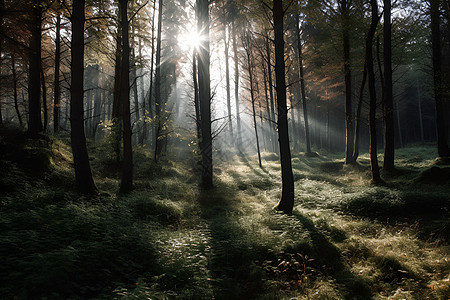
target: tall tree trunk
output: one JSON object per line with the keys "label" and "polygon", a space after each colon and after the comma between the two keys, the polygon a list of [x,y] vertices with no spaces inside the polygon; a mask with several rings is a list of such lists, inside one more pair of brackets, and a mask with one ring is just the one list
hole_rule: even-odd
{"label": "tall tree trunk", "polygon": [[[153,76],[155,63],[154,64],[155,48],[155,27],[156,5],[156,1],[158,0],[153,0],[153,9],[152,13],[151,30],[151,51],[150,70],[150,74],[149,93],[148,91],[149,97],[148,105],[149,109],[149,116],[151,120],[154,121],[153,96],[154,74]],[[154,122],[153,122],[151,128],[151,138],[154,138],[156,134],[155,129]]]}
{"label": "tall tree trunk", "polygon": [[[2,54],[3,48],[2,50],[3,40],[3,25],[4,5],[4,0],[0,0],[0,59]],[[3,123],[2,108],[1,101],[1,97],[2,91],[0,88],[0,125],[4,124]],[[0,61],[0,87],[1,85],[1,62],[1,58]]]}
{"label": "tall tree trunk", "polygon": [[271,113],[271,123],[272,133],[273,137],[272,138],[274,150],[275,153],[279,154],[279,148],[276,141],[277,141],[276,134],[276,128],[277,124],[275,118],[275,105],[273,89],[272,67],[271,60],[271,52],[269,40],[269,36],[267,35],[266,34],[265,41],[266,46],[267,66],[268,79],[269,87],[268,85],[269,90]]}
{"label": "tall tree trunk", "polygon": [[392,171],[394,168],[394,159],[395,153],[394,146],[394,138],[395,134],[394,127],[394,116],[393,93],[392,68],[391,32],[391,0],[384,0],[384,50],[383,54],[384,68],[384,101],[385,105],[384,120],[384,152],[383,171]]}
{"label": "tall tree trunk", "polygon": [[133,171],[132,162],[132,140],[130,104],[130,84],[129,80],[130,64],[129,26],[127,8],[128,0],[120,0],[121,12],[122,42],[122,61],[121,65],[120,102],[122,106],[123,116],[123,151],[124,157],[122,167],[122,174],[120,188],[120,193],[129,192],[132,188],[132,169]]}
{"label": "tall tree trunk", "polygon": [[47,131],[48,123],[48,114],[47,95],[47,90],[45,76],[43,69],[42,62],[41,64],[40,71],[41,75],[42,93],[43,116],[44,117],[43,122],[43,131],[45,132]]}
{"label": "tall tree trunk", "polygon": [[353,158],[354,127],[353,122],[352,99],[351,65],[350,56],[350,11],[350,5],[351,5],[349,0],[341,0],[342,20],[343,26],[342,30],[343,38],[344,68],[345,94],[345,102],[346,134],[345,161],[346,164],[354,163]]}
{"label": "tall tree trunk", "polygon": [[156,57],[155,68],[156,68],[155,73],[155,123],[156,123],[154,140],[155,144],[154,157],[155,162],[159,160],[159,157],[161,153],[162,147],[161,131],[162,129],[162,114],[161,89],[161,58],[162,26],[162,20],[163,0],[159,0],[158,22],[157,35]]}
{"label": "tall tree trunk", "polygon": [[[140,92],[142,100],[142,111],[143,117],[142,134],[140,135],[139,144],[143,145],[145,142],[147,138],[147,124],[146,115],[147,117],[146,110],[146,101],[144,83],[144,70],[142,67],[140,70]],[[142,49],[143,47],[141,42],[141,38],[139,38],[139,57],[143,58]]]}
{"label": "tall tree trunk", "polygon": [[282,180],[282,191],[281,198],[275,209],[285,212],[283,213],[292,213],[294,202],[294,183],[292,169],[289,141],[287,113],[286,96],[285,67],[284,52],[284,30],[283,21],[284,15],[283,0],[274,0],[273,5],[273,15],[275,39],[275,64],[276,86],[277,100],[278,120],[278,133],[281,164]]}
{"label": "tall tree trunk", "polygon": [[398,101],[396,101],[395,104],[396,108],[397,124],[399,136],[399,140],[400,148],[403,148],[403,145],[402,130],[400,116],[400,112],[398,104]]}
{"label": "tall tree trunk", "polygon": [[373,62],[373,40],[379,18],[378,17],[378,8],[376,0],[371,0],[371,22],[369,32],[366,39],[366,60],[368,76],[369,91],[370,101],[369,120],[370,142],[370,160],[371,166],[372,180],[375,184],[381,182],[379,171],[378,161],[377,156],[377,145],[376,122],[376,109],[377,105],[375,81],[375,76]]}
{"label": "tall tree trunk", "polygon": [[85,0],[73,0],[72,23],[71,58],[71,86],[70,90],[71,96],[70,108],[71,136],[71,140],[74,163],[77,189],[80,193],[87,194],[96,194],[97,190],[93,180],[86,144],[86,140],[84,126],[83,99],[84,89],[83,81],[84,73],[84,39],[85,9]]}
{"label": "tall tree trunk", "polygon": [[258,132],[257,125],[256,117],[255,100],[256,102],[255,92],[254,81],[253,76],[254,72],[252,52],[253,50],[251,46],[251,38],[247,32],[243,38],[244,44],[244,48],[246,53],[247,61],[247,69],[249,77],[250,90],[252,109],[252,114],[253,122],[255,133],[257,150],[259,165],[262,168],[261,156],[260,149]]}
{"label": "tall tree trunk", "polygon": [[359,155],[359,148],[360,132],[361,124],[362,118],[361,120],[361,115],[363,100],[365,86],[367,78],[367,58],[366,56],[364,65],[363,76],[360,89],[359,92],[359,96],[356,115],[355,118],[355,123],[354,144],[353,161],[356,162]]}
{"label": "tall tree trunk", "polygon": [[237,127],[236,132],[236,145],[238,149],[241,149],[242,137],[240,118],[239,94],[239,68],[238,63],[239,59],[238,57],[237,38],[236,25],[233,19],[232,28],[233,48],[234,70],[234,93],[235,99],[236,119],[236,123]]}
{"label": "tall tree trunk", "polygon": [[141,133],[140,130],[140,126],[138,122],[140,118],[140,111],[139,98],[138,89],[137,82],[138,84],[137,72],[136,67],[137,69],[135,52],[134,47],[131,51],[131,56],[133,63],[134,61],[134,65],[131,69],[132,81],[134,106],[135,112],[136,137],[136,141],[139,141]]}
{"label": "tall tree trunk", "polygon": [[423,123],[422,112],[421,97],[421,93],[418,78],[416,81],[417,86],[418,104],[419,121],[420,129],[420,133],[421,141],[423,144],[425,140],[424,138],[424,134]]}
{"label": "tall tree trunk", "polygon": [[42,14],[41,6],[40,8],[41,0],[35,5],[33,5],[33,12],[30,31],[31,31],[29,61],[29,75],[28,90],[29,112],[29,117],[28,132],[31,136],[35,136],[43,130],[42,124],[40,99],[41,93],[40,69],[41,67],[41,36]]}
{"label": "tall tree trunk", "polygon": [[19,110],[18,103],[18,102],[17,82],[18,82],[16,71],[15,57],[14,53],[11,53],[12,74],[13,80],[13,89],[14,105],[15,109],[18,119],[20,127],[23,127],[23,123],[21,115]]}
{"label": "tall tree trunk", "polygon": [[446,126],[445,113],[444,93],[443,88],[444,83],[442,71],[441,46],[440,21],[440,0],[430,0],[431,4],[430,8],[431,12],[432,53],[434,88],[435,99],[436,113],[437,142],[438,154],[441,157],[445,157],[450,156],[450,149],[448,145],[447,130]]}
{"label": "tall tree trunk", "polygon": [[202,188],[212,188],[213,183],[212,143],[211,120],[211,108],[210,79],[210,58],[209,35],[209,28],[210,24],[209,15],[209,0],[197,0],[197,8],[198,20],[197,29],[202,38],[198,52],[198,73],[199,95],[201,122],[201,142],[200,147],[202,158]]}
{"label": "tall tree trunk", "polygon": [[306,149],[306,155],[308,156],[312,154],[311,149],[311,144],[309,130],[308,118],[306,98],[306,93],[304,77],[303,57],[302,52],[302,44],[300,26],[300,22],[299,17],[300,16],[296,15],[296,26],[297,40],[298,58],[300,83],[302,102],[302,107],[304,120],[304,124]]}
{"label": "tall tree trunk", "polygon": [[117,31],[116,41],[115,64],[114,70],[115,74],[114,80],[113,95],[113,101],[112,114],[111,118],[113,123],[112,128],[113,146],[113,150],[115,154],[116,163],[119,164],[121,160],[121,141],[122,123],[122,119],[123,115],[122,106],[120,102],[120,94],[121,72],[122,40],[121,28],[122,27],[118,26]]}
{"label": "tall tree trunk", "polygon": [[193,56],[193,78],[194,96],[195,116],[196,125],[197,133],[197,137],[200,142],[201,138],[201,123],[200,108],[198,90],[198,84],[197,65],[197,61],[196,56],[197,58],[196,51],[198,51],[194,49]]}
{"label": "tall tree trunk", "polygon": [[60,121],[59,113],[61,93],[60,84],[60,64],[61,58],[60,43],[61,17],[58,13],[56,21],[56,27],[55,32],[56,30],[55,45],[55,54],[54,77],[54,94],[53,117],[54,133],[58,133],[60,129],[59,121]]}
{"label": "tall tree trunk", "polygon": [[224,20],[223,24],[224,28],[223,33],[224,45],[225,65],[226,93],[227,104],[228,114],[228,124],[231,137],[233,139],[232,113],[231,106],[230,82],[229,60],[229,37],[227,37],[227,30],[228,26]]}

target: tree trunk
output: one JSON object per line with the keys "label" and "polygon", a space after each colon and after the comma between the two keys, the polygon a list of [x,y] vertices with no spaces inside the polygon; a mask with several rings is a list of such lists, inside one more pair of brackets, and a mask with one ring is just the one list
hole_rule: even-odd
{"label": "tree trunk", "polygon": [[41,76],[42,91],[42,95],[43,115],[44,118],[43,123],[43,131],[45,132],[47,131],[48,123],[48,114],[47,95],[47,90],[45,76],[43,69],[42,62],[41,64],[40,70]]}
{"label": "tree trunk", "polygon": [[275,39],[275,64],[276,86],[277,99],[278,121],[278,136],[281,162],[282,182],[282,191],[281,198],[275,209],[288,213],[288,214],[292,213],[294,202],[294,184],[291,161],[291,157],[289,141],[287,113],[286,96],[285,67],[284,52],[284,32],[283,19],[284,17],[283,0],[274,0],[273,5],[273,15]]}
{"label": "tree trunk", "polygon": [[60,43],[61,17],[58,13],[56,21],[56,27],[55,32],[56,30],[55,45],[55,55],[54,78],[54,96],[53,117],[54,133],[58,133],[60,129],[59,120],[60,122],[59,111],[61,94],[60,83],[60,64],[61,58]]}
{"label": "tree trunk", "polygon": [[200,108],[198,92],[198,83],[197,66],[196,51],[194,48],[193,57],[193,78],[194,96],[195,116],[196,125],[197,133],[197,138],[199,142],[201,139],[201,130],[200,123],[201,125]]}
{"label": "tree trunk", "polygon": [[[3,35],[3,28],[2,23],[3,25],[4,6],[4,0],[0,0],[0,59],[2,55]],[[3,123],[2,111],[1,98],[1,94],[2,90],[0,88],[0,125],[4,124]],[[1,60],[0,63],[0,86],[2,86],[1,83]]]}
{"label": "tree trunk", "polygon": [[376,109],[377,105],[375,81],[375,76],[373,62],[373,55],[372,51],[373,41],[374,36],[378,22],[378,9],[376,0],[371,0],[371,22],[369,32],[367,36],[366,43],[366,60],[368,76],[369,91],[370,101],[369,120],[370,142],[370,160],[371,166],[372,180],[375,184],[381,182],[379,171],[378,161],[377,156],[377,145],[376,122]]}
{"label": "tree trunk", "polygon": [[238,57],[237,38],[236,25],[234,19],[232,25],[233,47],[234,70],[234,84],[235,82],[234,89],[235,102],[236,116],[236,123],[237,127],[236,132],[236,145],[238,150],[241,149],[242,144],[241,146],[242,141],[241,134],[240,112],[239,99],[239,68],[238,63],[239,59]]}
{"label": "tree trunk", "polygon": [[115,64],[114,68],[115,72],[113,92],[113,104],[111,120],[112,118],[112,124],[113,150],[115,154],[116,163],[119,164],[121,160],[121,141],[122,123],[122,119],[123,115],[122,106],[120,101],[121,66],[122,44],[121,28],[118,25],[118,30],[116,38],[117,39],[116,43]]}
{"label": "tree trunk", "polygon": [[418,78],[416,82],[417,86],[418,104],[419,121],[420,129],[421,142],[424,143],[425,139],[424,138],[424,134],[423,123],[422,112],[421,97],[421,93]]}
{"label": "tree trunk", "polygon": [[308,118],[306,98],[306,93],[304,77],[303,57],[302,52],[302,45],[300,27],[300,22],[299,17],[297,14],[296,17],[297,44],[298,54],[299,74],[302,102],[302,106],[304,121],[305,138],[306,148],[306,155],[308,156],[312,154],[311,149],[311,144],[309,130]]}
{"label": "tree trunk", "polygon": [[41,89],[40,75],[41,61],[41,36],[42,14],[40,4],[40,0],[39,3],[33,6],[33,13],[30,31],[31,31],[29,61],[29,75],[28,90],[29,114],[28,133],[34,137],[43,130],[41,116],[41,107],[40,103]]}
{"label": "tree trunk", "polygon": [[18,103],[17,83],[18,81],[16,71],[15,57],[14,53],[11,53],[12,74],[13,84],[13,89],[14,105],[15,109],[18,119],[20,127],[23,127],[23,123],[21,115],[19,110]]}
{"label": "tree trunk", "polygon": [[83,99],[84,89],[83,81],[84,73],[84,48],[85,0],[73,0],[72,23],[71,58],[71,101],[70,105],[71,139],[72,148],[75,170],[77,190],[81,193],[86,194],[96,194],[97,192],[93,179],[86,145],[86,141],[84,127]]}
{"label": "tree trunk", "polygon": [[357,110],[355,120],[354,146],[353,159],[353,160],[356,164],[357,159],[359,155],[359,141],[360,137],[361,119],[361,114],[363,101],[364,91],[365,86],[367,78],[367,57],[366,57],[364,65],[363,76],[360,89],[359,92],[359,96]]}
{"label": "tree trunk", "polygon": [[267,63],[268,83],[270,84],[268,86],[269,90],[270,101],[271,121],[272,137],[274,152],[278,154],[279,154],[279,148],[276,142],[276,128],[277,124],[275,118],[275,104],[273,90],[272,66],[271,61],[271,53],[269,41],[269,37],[267,35],[265,38],[267,61]]}
{"label": "tree trunk", "polygon": [[344,65],[345,96],[345,107],[346,129],[346,136],[345,159],[345,163],[348,164],[354,163],[353,158],[354,127],[353,122],[352,99],[351,65],[350,56],[350,38],[349,34],[350,26],[350,1],[346,0],[342,0],[341,2],[343,30],[342,32],[343,36]]}
{"label": "tree trunk", "polygon": [[223,33],[224,45],[225,65],[226,93],[227,104],[228,114],[228,125],[231,137],[232,140],[233,138],[232,114],[231,105],[230,82],[229,60],[229,36],[227,39],[227,29],[228,27],[225,20],[223,23],[224,28]]}
{"label": "tree trunk", "polygon": [[201,122],[201,140],[200,149],[202,156],[202,188],[211,188],[213,184],[212,144],[211,119],[211,105],[210,82],[210,59],[209,36],[209,28],[210,24],[209,15],[209,0],[197,0],[197,13],[198,20],[197,29],[202,38],[198,51],[198,73],[199,95]]}
{"label": "tree trunk", "polygon": [[254,73],[252,52],[253,50],[251,46],[251,38],[247,32],[243,38],[244,44],[244,48],[246,52],[247,60],[247,69],[249,77],[250,91],[251,100],[252,108],[252,114],[253,122],[255,133],[257,150],[259,165],[262,168],[261,156],[260,149],[258,132],[257,127],[256,116],[255,101],[256,101],[253,75]]}
{"label": "tree trunk", "polygon": [[127,13],[127,8],[128,0],[120,0],[121,21],[122,33],[122,58],[121,69],[120,98],[120,102],[122,106],[123,116],[123,151],[124,157],[122,167],[122,174],[120,188],[120,193],[128,192],[132,190],[132,147],[132,140],[130,104],[130,84],[129,80],[130,64],[129,25]]}
{"label": "tree trunk", "polygon": [[[158,0],[153,0],[153,6],[151,32],[151,51],[150,70],[150,74],[149,93],[148,91],[149,97],[148,105],[149,109],[149,116],[152,121],[154,121],[154,112],[153,105],[154,101],[152,101],[153,97],[153,89],[154,77],[153,75],[155,62],[154,64],[155,48],[155,27],[156,5],[156,1]],[[155,132],[155,128],[154,123],[152,123],[151,130],[151,138],[154,138],[156,134]]]}
{"label": "tree trunk", "polygon": [[450,156],[450,149],[448,145],[447,132],[445,117],[445,112],[444,93],[443,89],[444,81],[442,72],[441,45],[440,22],[440,14],[439,10],[440,6],[440,0],[431,0],[431,4],[430,8],[431,12],[431,22],[432,44],[432,54],[433,70],[434,88],[436,112],[437,145],[438,149],[438,155],[441,157],[445,157]]}
{"label": "tree trunk", "polygon": [[395,154],[394,143],[394,138],[395,134],[394,127],[394,116],[393,93],[392,68],[391,32],[391,0],[384,0],[384,50],[383,54],[384,68],[384,101],[385,105],[384,120],[384,152],[383,171],[392,171],[394,168],[394,158]]}
{"label": "tree trunk", "polygon": [[161,153],[162,147],[161,133],[162,127],[161,120],[162,122],[162,114],[161,89],[161,58],[162,26],[162,20],[163,0],[159,0],[158,22],[157,35],[156,57],[155,68],[156,66],[155,75],[155,123],[156,123],[154,140],[155,144],[154,157],[155,162],[158,161]]}

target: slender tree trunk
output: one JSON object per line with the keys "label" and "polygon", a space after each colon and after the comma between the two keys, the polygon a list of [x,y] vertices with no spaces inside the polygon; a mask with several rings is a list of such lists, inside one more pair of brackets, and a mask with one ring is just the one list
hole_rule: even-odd
{"label": "slender tree trunk", "polygon": [[398,101],[395,102],[396,109],[397,123],[399,135],[399,140],[400,148],[403,148],[403,145],[402,130],[400,116],[400,112],[398,104]]}
{"label": "slender tree trunk", "polygon": [[353,160],[355,162],[356,162],[359,155],[359,142],[360,138],[361,118],[362,105],[363,103],[364,91],[367,78],[367,57],[364,59],[366,60],[364,64],[363,76],[360,89],[359,92],[359,96],[355,121],[354,145]]}
{"label": "slender tree trunk", "polygon": [[[421,93],[418,78],[416,82],[417,86],[418,102],[419,124],[420,124],[420,131],[421,141],[423,144],[425,140],[424,138],[424,134],[423,123],[422,112],[421,97]],[[397,111],[398,113],[398,108]]]}
{"label": "slender tree trunk", "polygon": [[445,108],[443,87],[444,83],[442,71],[441,46],[440,21],[440,14],[439,10],[440,6],[440,0],[430,0],[431,4],[430,8],[431,12],[431,22],[432,44],[432,56],[433,68],[434,88],[436,112],[437,143],[438,151],[438,155],[441,157],[445,157],[450,156],[450,149],[448,145],[447,131],[445,117]]}
{"label": "slender tree trunk", "polygon": [[251,38],[247,32],[243,38],[244,44],[244,48],[246,53],[247,59],[247,69],[249,77],[250,91],[251,100],[252,106],[252,114],[253,122],[255,133],[257,150],[259,165],[262,168],[261,156],[260,149],[258,132],[256,118],[255,100],[256,102],[254,82],[253,76],[254,72],[252,52],[253,50],[251,46]]}
{"label": "slender tree trunk", "polygon": [[311,155],[311,144],[309,131],[308,116],[307,110],[306,93],[304,77],[303,57],[302,52],[302,44],[300,28],[300,22],[299,17],[297,14],[296,17],[297,44],[298,54],[299,74],[302,102],[302,107],[304,120],[304,124],[306,149],[306,154],[307,156]]}
{"label": "slender tree trunk", "polygon": [[43,130],[41,116],[41,107],[40,103],[41,89],[40,75],[41,61],[41,35],[42,15],[41,6],[40,8],[41,1],[37,1],[39,2],[33,6],[33,13],[30,31],[31,31],[29,61],[29,77],[28,90],[29,112],[29,116],[28,133],[34,137]]}
{"label": "slender tree trunk", "polygon": [[198,52],[198,71],[199,97],[201,121],[201,148],[200,148],[202,156],[202,188],[212,188],[213,183],[212,143],[211,120],[211,113],[210,74],[210,58],[209,35],[209,28],[210,24],[209,15],[209,0],[197,0],[197,8],[198,20],[197,29],[200,35],[204,37],[201,42]]}
{"label": "slender tree trunk", "polygon": [[[2,50],[3,40],[3,25],[4,6],[4,0],[0,0],[0,59],[2,54],[3,48]],[[3,123],[2,109],[1,100],[2,89],[0,89],[0,125],[4,124]],[[0,61],[0,87],[1,85],[1,77],[2,79],[1,72],[1,58]]]}
{"label": "slender tree trunk", "polygon": [[198,140],[201,141],[201,123],[200,108],[198,90],[198,83],[197,66],[196,51],[198,51],[194,49],[193,56],[193,78],[194,96],[195,116],[197,135]]}
{"label": "slender tree trunk", "polygon": [[370,142],[370,156],[372,179],[373,183],[377,183],[381,182],[378,163],[377,152],[376,118],[376,109],[377,105],[375,81],[375,76],[373,62],[373,55],[372,51],[373,41],[374,36],[378,22],[378,8],[376,0],[371,0],[371,23],[368,35],[366,41],[366,60],[368,76],[369,90],[370,101],[369,120]]}
{"label": "slender tree trunk", "polygon": [[60,43],[61,17],[58,13],[56,21],[56,27],[55,32],[56,30],[55,45],[55,54],[54,77],[54,97],[53,114],[54,132],[58,134],[60,127],[59,123],[60,121],[59,113],[61,93],[60,84],[60,66],[61,56]]}
{"label": "slender tree trunk", "polygon": [[346,0],[342,0],[341,3],[342,14],[343,28],[343,39],[344,61],[344,70],[345,92],[345,106],[346,128],[346,136],[345,159],[345,163],[348,164],[354,163],[353,158],[354,127],[353,122],[352,99],[351,65],[350,54],[350,32],[349,34],[350,26],[350,1]]}
{"label": "slender tree trunk", "polygon": [[136,141],[139,141],[140,137],[142,133],[140,131],[140,126],[138,122],[140,118],[140,112],[139,97],[137,84],[138,80],[137,76],[137,72],[136,68],[137,68],[136,62],[136,58],[134,48],[131,52],[131,57],[134,63],[134,65],[131,69],[132,80],[133,88],[133,95],[135,114],[136,135]]}
{"label": "slender tree trunk", "polygon": [[239,98],[239,68],[238,63],[239,59],[238,57],[237,38],[236,25],[234,21],[233,21],[232,25],[233,47],[234,70],[234,94],[235,98],[236,120],[237,130],[236,137],[236,144],[238,149],[241,149],[242,138],[241,135],[240,111]]}
{"label": "slender tree trunk", "polygon": [[16,73],[16,70],[15,57],[14,53],[11,53],[12,74],[13,80],[13,89],[14,105],[15,109],[18,119],[20,127],[23,127],[23,123],[21,115],[19,110],[18,103],[17,83],[18,81]]}
{"label": "slender tree trunk", "polygon": [[280,152],[282,179],[282,193],[281,198],[275,209],[288,213],[288,214],[292,213],[294,202],[294,183],[292,169],[289,141],[287,113],[286,96],[285,67],[284,52],[284,30],[283,21],[284,15],[283,0],[274,0],[273,5],[273,15],[275,39],[275,64],[276,86],[277,99],[278,121],[278,133]]}
{"label": "slender tree trunk", "polygon": [[271,51],[269,42],[269,38],[267,35],[265,38],[266,50],[267,62],[268,84],[270,100],[270,110],[272,114],[271,117],[272,138],[274,151],[275,153],[279,154],[279,148],[276,141],[277,141],[276,134],[276,128],[277,124],[275,118],[275,105],[273,89],[272,67],[271,60]]}
{"label": "slender tree trunk", "polygon": [[121,67],[120,102],[123,107],[122,109],[123,113],[123,149],[124,157],[122,167],[122,174],[120,188],[120,193],[129,192],[132,188],[132,177],[133,173],[132,158],[132,140],[130,104],[130,84],[129,80],[130,64],[129,26],[127,11],[128,0],[120,0],[121,12],[122,42],[122,60]]}
{"label": "slender tree trunk", "polygon": [[[140,136],[139,142],[142,146],[143,145],[147,139],[147,123],[146,116],[147,118],[146,109],[146,100],[144,86],[144,72],[142,67],[140,70],[140,91],[142,99],[142,110],[143,118],[142,133]],[[143,58],[142,53],[142,48],[141,38],[139,38],[139,57]]]}
{"label": "slender tree trunk", "polygon": [[159,0],[158,23],[157,34],[157,38],[155,70],[155,123],[156,123],[154,140],[155,144],[154,157],[155,162],[157,162],[161,153],[162,147],[161,131],[162,127],[162,114],[161,89],[161,58],[162,26],[162,20],[163,0]]}
{"label": "slender tree trunk", "polygon": [[384,152],[383,171],[392,171],[394,168],[395,149],[394,140],[395,133],[394,128],[394,116],[393,93],[392,68],[391,32],[391,0],[384,0],[384,50],[383,55],[385,80],[384,87],[385,90],[384,95],[385,110],[384,117]]}
{"label": "slender tree trunk", "polygon": [[72,23],[71,58],[71,86],[70,90],[71,94],[70,112],[71,132],[71,140],[73,157],[74,161],[77,190],[81,193],[86,194],[96,194],[97,190],[93,180],[86,144],[84,125],[83,100],[84,88],[83,82],[84,72],[84,46],[85,0],[73,0]]}
{"label": "slender tree trunk", "polygon": [[113,123],[112,127],[113,141],[113,150],[115,154],[116,163],[119,164],[121,160],[121,141],[122,123],[122,119],[123,115],[122,106],[120,102],[120,96],[121,70],[122,42],[122,38],[121,29],[119,25],[118,27],[116,39],[115,68],[114,86],[113,95],[113,103],[112,114],[111,118]]}
{"label": "slender tree trunk", "polygon": [[227,37],[227,30],[228,26],[225,20],[223,24],[224,28],[223,33],[224,44],[225,66],[226,91],[228,115],[228,124],[229,130],[231,137],[232,140],[233,138],[232,114],[231,105],[230,81],[229,60],[229,37]]}
{"label": "slender tree trunk", "polygon": [[[155,52],[155,27],[156,5],[156,1],[158,0],[153,0],[153,6],[151,26],[151,51],[150,70],[150,74],[149,93],[148,91],[149,96],[149,100],[148,104],[149,110],[149,116],[151,120],[154,121],[154,111],[153,107],[154,101],[153,99],[154,71],[155,62],[154,64]],[[151,138],[155,139],[154,138],[156,135],[156,129],[153,122],[151,128]]]}
{"label": "slender tree trunk", "polygon": [[43,131],[45,132],[47,131],[48,123],[48,114],[47,95],[47,90],[45,76],[43,69],[42,62],[41,65],[40,71],[41,75],[42,93],[43,117],[44,117],[43,124]]}

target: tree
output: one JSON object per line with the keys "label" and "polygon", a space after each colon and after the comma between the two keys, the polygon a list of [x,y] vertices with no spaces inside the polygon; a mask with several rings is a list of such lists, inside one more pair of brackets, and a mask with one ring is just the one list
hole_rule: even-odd
{"label": "tree", "polygon": [[202,159],[201,163],[202,167],[202,177],[201,184],[203,188],[211,188],[213,185],[213,173],[212,150],[211,114],[211,102],[210,79],[210,58],[209,35],[209,28],[210,24],[209,17],[209,0],[197,0],[197,31],[201,38],[197,56],[198,60],[198,83],[200,110],[201,133],[200,148]]}
{"label": "tree", "polygon": [[392,60],[391,37],[391,0],[384,0],[384,49],[383,53],[384,71],[384,95],[383,99],[384,103],[384,152],[383,171],[392,171],[394,168],[394,134],[395,136],[394,127],[394,116],[393,93],[392,70]]}
{"label": "tree", "polygon": [[119,0],[120,10],[120,20],[122,36],[122,54],[121,65],[120,88],[120,105],[122,106],[123,118],[123,152],[124,156],[122,166],[122,172],[120,188],[120,193],[129,192],[132,188],[132,135],[130,115],[130,84],[129,80],[130,66],[130,56],[129,33],[128,8],[127,10],[128,0]]}
{"label": "tree", "polygon": [[285,62],[284,51],[284,17],[285,13],[282,0],[274,0],[272,9],[273,17],[275,53],[275,66],[276,86],[277,104],[278,118],[277,122],[278,128],[278,136],[281,162],[282,182],[282,191],[281,198],[276,207],[276,209],[285,213],[292,213],[294,202],[294,183],[292,169],[291,157],[289,141],[286,96]]}
{"label": "tree", "polygon": [[83,82],[84,78],[84,36],[85,14],[85,0],[74,0],[71,19],[72,25],[71,54],[71,85],[70,89],[71,99],[70,105],[71,139],[72,149],[75,171],[77,189],[80,193],[87,194],[97,194],[97,189],[94,183],[88,156],[84,126],[84,114],[83,110],[84,86]]}
{"label": "tree", "polygon": [[163,0],[159,0],[158,22],[157,29],[157,44],[156,48],[155,69],[155,116],[156,120],[155,135],[154,139],[155,143],[154,158],[155,162],[158,161],[161,151],[161,140],[162,120],[162,116],[163,108],[162,110],[161,91],[161,58],[162,26],[162,20]]}
{"label": "tree", "polygon": [[450,156],[450,149],[448,145],[448,140],[445,116],[444,91],[444,77],[442,71],[441,45],[440,22],[440,0],[430,0],[431,26],[432,61],[433,67],[434,93],[436,112],[437,145],[438,151],[438,155],[441,157],[445,157]]}
{"label": "tree", "polygon": [[375,184],[381,182],[379,171],[378,161],[377,156],[377,147],[376,124],[376,109],[377,105],[375,81],[375,76],[373,62],[373,40],[376,30],[377,25],[379,20],[378,15],[378,6],[376,0],[371,0],[371,21],[369,31],[367,35],[366,42],[366,58],[365,62],[367,67],[368,76],[369,94],[370,99],[369,118],[370,144],[370,160],[371,166],[372,180]]}
{"label": "tree", "polygon": [[55,133],[59,132],[60,128],[60,119],[59,115],[61,91],[60,86],[60,72],[61,52],[60,48],[61,32],[61,17],[59,13],[56,20],[55,39],[55,54],[54,77],[54,100],[53,113],[54,131]]}
{"label": "tree", "polygon": [[41,106],[40,102],[41,90],[41,80],[40,76],[41,72],[41,32],[42,22],[43,4],[41,0],[39,0],[32,3],[29,27],[30,32],[29,55],[29,74],[28,91],[29,113],[28,133],[32,136],[37,136],[43,129],[41,117]]}
{"label": "tree", "polygon": [[298,60],[299,70],[300,90],[301,88],[302,105],[304,121],[305,138],[306,148],[306,154],[310,155],[312,154],[311,150],[311,146],[309,130],[308,118],[306,98],[306,93],[304,75],[303,59],[302,44],[300,25],[300,21],[297,13],[295,17],[296,23],[297,46]]}

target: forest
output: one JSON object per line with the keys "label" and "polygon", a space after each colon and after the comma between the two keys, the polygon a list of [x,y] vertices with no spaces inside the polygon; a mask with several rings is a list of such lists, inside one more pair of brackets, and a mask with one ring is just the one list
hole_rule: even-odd
{"label": "forest", "polygon": [[450,0],[0,0],[0,279],[0,299],[450,299]]}

